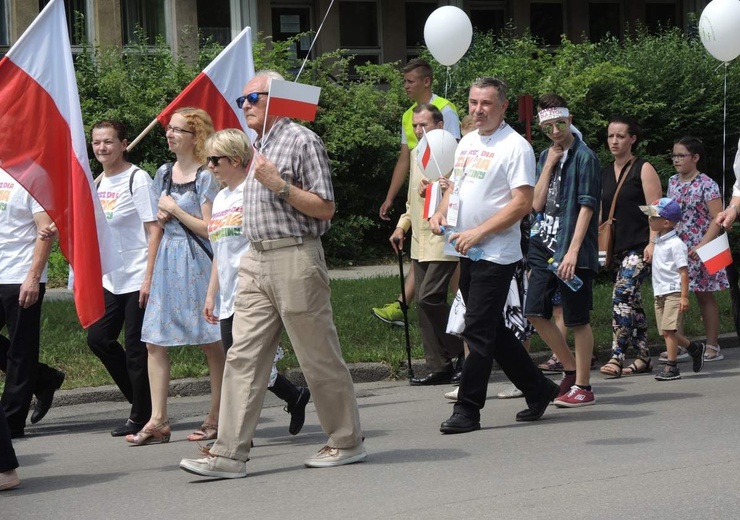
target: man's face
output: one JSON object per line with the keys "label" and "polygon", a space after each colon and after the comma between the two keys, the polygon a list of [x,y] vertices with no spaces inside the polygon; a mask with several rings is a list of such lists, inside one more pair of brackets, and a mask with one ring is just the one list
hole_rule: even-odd
{"label": "man's face", "polygon": [[479,132],[485,135],[491,133],[500,125],[504,118],[505,112],[508,106],[508,101],[500,102],[498,95],[498,89],[492,86],[483,88],[477,87],[471,87],[469,97],[469,113],[473,118],[475,125]]}
{"label": "man's face", "polygon": [[432,113],[427,110],[423,110],[419,113],[412,113],[412,120],[413,130],[418,140],[421,140],[425,132],[428,132],[434,129],[445,127],[443,121],[435,125]]}
{"label": "man's face", "polygon": [[420,73],[418,68],[403,75],[404,79],[404,88],[408,98],[414,101],[418,101],[425,94],[431,83],[430,78],[423,78]]}
{"label": "man's face", "polygon": [[572,120],[572,116],[567,116],[569,117],[550,120],[540,124],[540,128],[543,132],[553,143],[562,145],[565,142],[572,136],[570,128]]}
{"label": "man's face", "polygon": [[[260,135],[262,134],[265,117],[267,101],[267,94],[260,94],[257,101],[252,105],[249,101],[245,100],[242,108],[248,126]],[[269,90],[269,78],[266,76],[256,76],[249,81],[245,86],[243,90],[243,95],[246,96],[251,93],[256,92],[265,92]]]}

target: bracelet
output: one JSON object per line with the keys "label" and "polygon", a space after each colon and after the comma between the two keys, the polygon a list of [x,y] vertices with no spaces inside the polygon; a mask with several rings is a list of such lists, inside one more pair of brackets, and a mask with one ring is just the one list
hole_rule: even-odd
{"label": "bracelet", "polygon": [[738,206],[734,204],[730,204],[729,207],[730,208],[734,209],[736,214],[736,217],[740,215],[740,210]]}

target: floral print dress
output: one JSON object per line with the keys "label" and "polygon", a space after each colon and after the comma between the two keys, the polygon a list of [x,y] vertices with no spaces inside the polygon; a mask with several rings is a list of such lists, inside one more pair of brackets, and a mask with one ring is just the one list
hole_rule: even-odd
{"label": "floral print dress", "polygon": [[[669,180],[666,196],[675,200],[681,205],[682,219],[677,228],[677,233],[690,250],[696,247],[704,237],[712,222],[707,202],[721,197],[718,184],[707,175],[700,173],[690,181],[684,182],[679,179],[679,175],[672,176]],[[689,289],[693,292],[711,292],[723,290],[729,288],[729,284],[725,270],[721,270],[713,275],[709,274],[701,260],[689,257]]]}

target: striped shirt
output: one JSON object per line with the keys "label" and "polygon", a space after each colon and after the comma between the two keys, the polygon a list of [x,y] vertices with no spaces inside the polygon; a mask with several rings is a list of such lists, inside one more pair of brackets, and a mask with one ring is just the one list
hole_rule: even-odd
{"label": "striped shirt", "polygon": [[[334,196],[328,156],[321,140],[314,132],[286,118],[281,118],[273,125],[272,130],[268,133],[266,142],[261,138],[256,141],[255,148],[276,166],[283,180],[295,187],[315,194],[325,200],[334,200]],[[330,221],[325,221],[303,214],[256,180],[251,171],[246,181],[244,193],[244,233],[250,241],[270,240],[291,237],[317,237],[326,233],[330,227]]]}

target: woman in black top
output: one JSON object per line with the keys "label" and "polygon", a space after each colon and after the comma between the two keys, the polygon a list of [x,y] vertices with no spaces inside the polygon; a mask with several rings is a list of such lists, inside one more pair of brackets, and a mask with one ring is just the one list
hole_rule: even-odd
{"label": "woman in black top", "polygon": [[[647,345],[647,323],[642,303],[641,284],[648,276],[654,246],[646,215],[639,210],[640,205],[650,204],[662,196],[662,188],[659,176],[652,165],[633,154],[639,139],[640,128],[632,119],[619,116],[612,118],[608,125],[607,145],[616,160],[602,169],[602,195],[601,218],[603,222],[608,218],[618,183],[622,176],[626,177],[616,197],[613,226],[614,242],[612,264],[608,267],[615,275],[613,295],[613,333],[612,358],[600,369],[603,374],[614,377],[652,372],[652,364]],[[631,343],[640,353],[633,363],[623,369],[625,353]]]}

